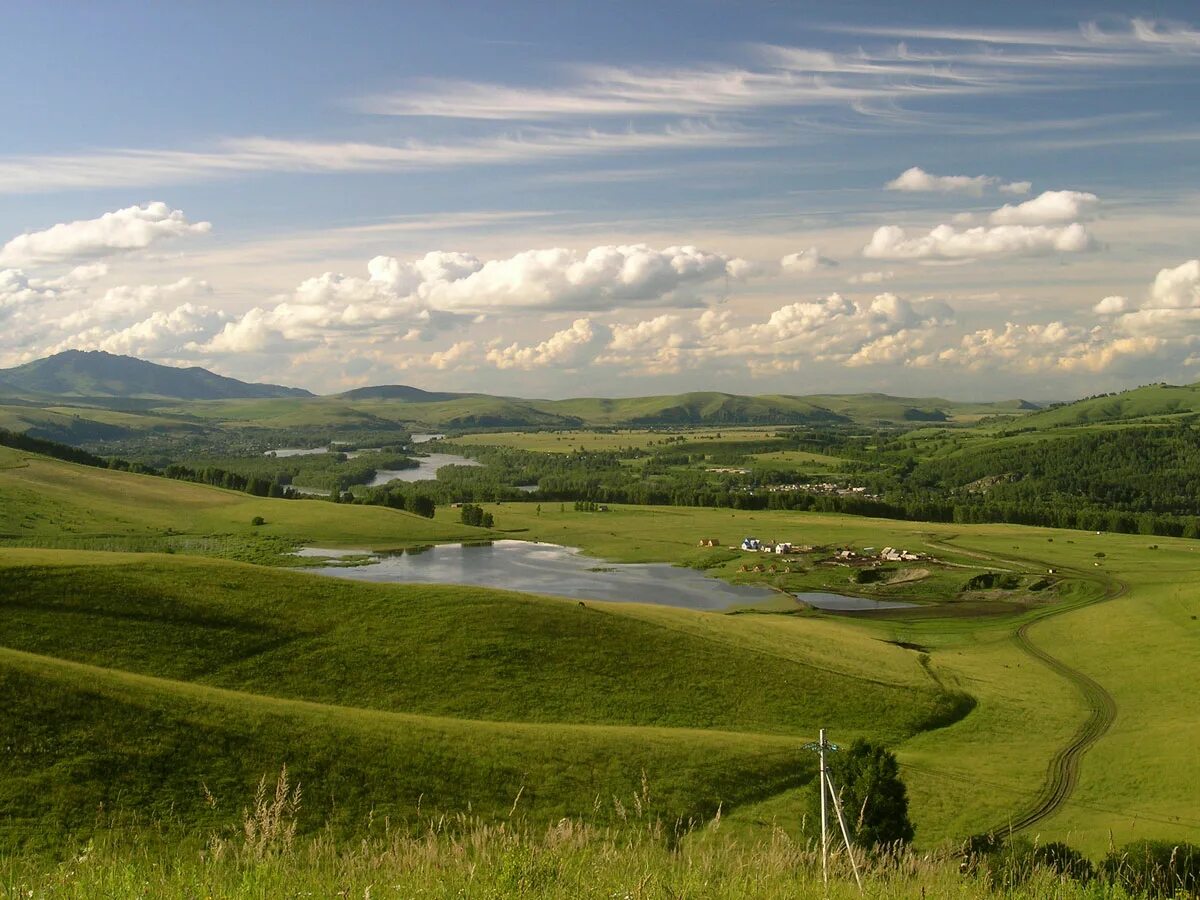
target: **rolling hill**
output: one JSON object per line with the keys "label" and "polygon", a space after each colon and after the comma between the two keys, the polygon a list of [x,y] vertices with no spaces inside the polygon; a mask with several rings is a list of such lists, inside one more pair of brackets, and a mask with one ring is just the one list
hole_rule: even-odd
{"label": "rolling hill", "polygon": [[0,372],[0,392],[35,398],[58,397],[83,398],[163,398],[192,400],[207,399],[290,397],[313,396],[306,390],[269,384],[253,384],[218,375],[199,367],[178,368],[105,352],[69,350]]}
{"label": "rolling hill", "polygon": [[177,422],[187,420],[209,426],[235,422],[239,427],[296,428],[308,427],[417,428],[456,430],[539,428],[771,425],[863,425],[867,427],[972,421],[985,416],[1017,416],[1037,407],[1023,400],[979,404],[935,398],[906,398],[875,394],[801,396],[786,394],[747,396],[715,391],[627,398],[528,399],[476,393],[427,391],[410,385],[368,386],[321,398],[301,389],[237,381],[197,367],[182,369],[102,352],[69,351],[0,372],[0,395],[47,407],[71,405],[70,417],[101,423],[93,429],[84,422],[32,421],[29,415],[14,416],[16,429],[53,439],[104,440],[115,423],[126,435],[145,429],[134,419],[113,423],[87,407],[118,409],[134,414],[163,414]]}

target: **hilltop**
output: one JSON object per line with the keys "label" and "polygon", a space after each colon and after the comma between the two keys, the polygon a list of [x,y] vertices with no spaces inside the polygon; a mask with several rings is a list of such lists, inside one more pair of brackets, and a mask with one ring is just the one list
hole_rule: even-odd
{"label": "hilltop", "polygon": [[[178,368],[104,352],[71,350],[0,372],[0,397],[5,397],[10,420],[0,425],[54,439],[108,439],[143,430],[171,430],[188,425],[227,423],[279,428],[338,425],[377,429],[412,427],[457,430],[507,428],[540,428],[773,425],[861,425],[870,427],[927,423],[970,423],[981,418],[1023,416],[1037,406],[1024,400],[976,403],[934,398],[896,397],[877,393],[834,395],[769,394],[750,396],[714,391],[622,398],[527,399],[478,393],[429,391],[410,385],[365,386],[322,398],[300,388],[238,381],[198,367]],[[147,416],[114,422],[111,415],[93,407]],[[36,408],[54,413],[49,415],[32,412]]]}
{"label": "hilltop", "polygon": [[69,350],[6,370],[0,370],[0,393],[33,398],[145,398],[190,400],[246,398],[311,397],[310,391],[271,384],[249,383],[216,374],[200,367],[181,368],[161,365],[132,357],[97,351]]}

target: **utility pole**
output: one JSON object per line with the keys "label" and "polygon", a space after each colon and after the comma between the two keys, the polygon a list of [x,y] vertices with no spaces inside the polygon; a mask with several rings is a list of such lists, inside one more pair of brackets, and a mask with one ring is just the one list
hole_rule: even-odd
{"label": "utility pole", "polygon": [[835,790],[831,779],[827,778],[826,784],[835,810],[848,855],[850,859],[853,871],[860,894],[864,893],[864,888],[845,820],[839,796]]}
{"label": "utility pole", "polygon": [[841,749],[826,740],[826,729],[820,728],[818,742],[805,745],[805,749],[817,752],[819,760],[819,773],[822,873],[825,897],[828,897],[829,874],[829,832],[827,820],[827,800],[833,804],[847,852],[849,857],[860,894],[864,893],[864,888],[840,802],[827,767],[826,752]]}
{"label": "utility pole", "polygon": [[822,870],[825,895],[828,896],[828,844],[826,798],[826,793],[828,778],[826,768],[826,730],[822,727],[819,732],[819,740],[818,744],[819,762],[821,837]]}

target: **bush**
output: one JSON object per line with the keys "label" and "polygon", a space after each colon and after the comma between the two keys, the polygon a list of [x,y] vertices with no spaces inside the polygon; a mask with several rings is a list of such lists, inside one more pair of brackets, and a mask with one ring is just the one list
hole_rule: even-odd
{"label": "bush", "polygon": [[1094,876],[1094,868],[1091,862],[1078,851],[1062,842],[1036,844],[1028,839],[1018,838],[1006,842],[1002,837],[990,834],[974,835],[964,843],[961,871],[981,877],[991,888],[1008,891],[1019,887],[1039,873],[1052,875],[1060,880],[1070,879],[1081,883],[1090,881]]}
{"label": "bush", "polygon": [[[914,835],[914,829],[908,815],[908,798],[895,755],[885,747],[857,738],[848,749],[828,754],[827,761],[833,783],[838,791],[848,830],[854,843],[866,848],[910,843]],[[813,783],[808,821],[820,824],[819,780]]]}
{"label": "bush", "polygon": [[254,526],[261,526],[266,524],[265,519],[261,516],[256,516],[252,518],[251,523]]}
{"label": "bush", "polygon": [[1200,890],[1200,846],[1166,841],[1141,840],[1133,842],[1109,853],[1101,864],[1101,870],[1107,880],[1133,894],[1153,896],[1175,896],[1180,893],[1191,893]]}

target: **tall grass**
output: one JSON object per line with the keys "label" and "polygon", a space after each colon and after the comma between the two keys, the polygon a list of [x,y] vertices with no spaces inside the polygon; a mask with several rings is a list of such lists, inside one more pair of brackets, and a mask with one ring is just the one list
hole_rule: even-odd
{"label": "tall grass", "polygon": [[[693,831],[635,814],[636,803],[621,801],[628,818],[622,825],[599,828],[570,818],[539,828],[514,818],[487,823],[464,814],[428,819],[422,832],[394,828],[386,821],[374,823],[371,837],[344,843],[326,833],[300,840],[288,835],[286,810],[290,788],[282,782],[278,793],[266,792],[249,812],[241,836],[215,836],[205,845],[174,843],[153,832],[94,838],[59,860],[16,855],[0,861],[0,896],[7,898],[213,898],[344,897],[593,898],[611,900],[774,898],[859,897],[845,855],[834,854],[826,893],[818,848],[794,841],[781,828],[754,842],[723,835],[719,817]],[[960,874],[956,856],[898,852],[870,859],[863,872],[867,896],[877,898],[1014,898],[1018,900],[1126,898],[1128,894],[1103,884],[1082,885],[1048,868],[1033,868],[1017,884],[1001,886],[982,876]]]}

